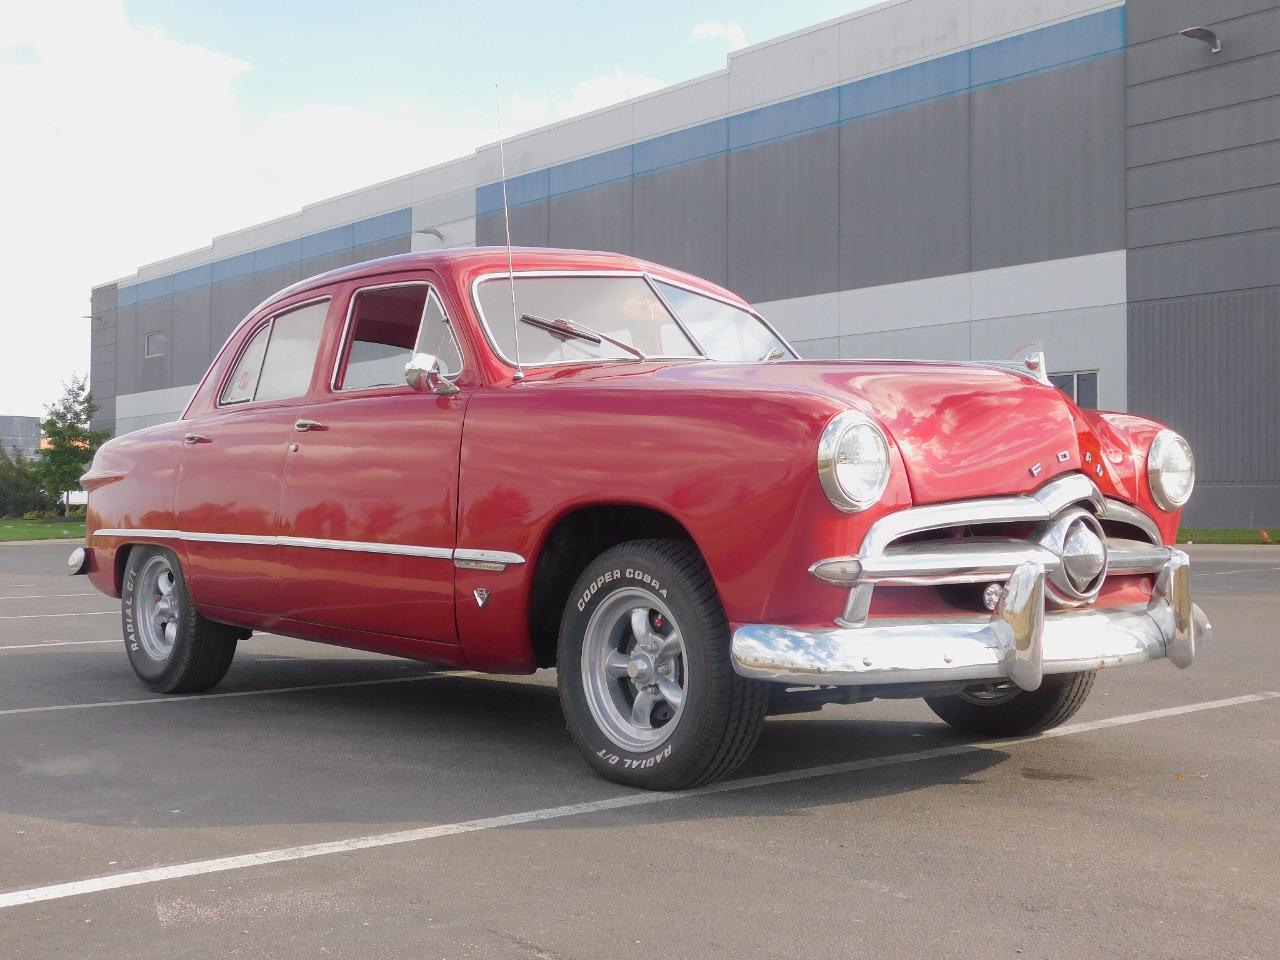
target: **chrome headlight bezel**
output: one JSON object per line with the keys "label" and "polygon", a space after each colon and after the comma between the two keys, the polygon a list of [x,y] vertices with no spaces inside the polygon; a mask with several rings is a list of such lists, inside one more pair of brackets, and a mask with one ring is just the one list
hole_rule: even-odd
{"label": "chrome headlight bezel", "polygon": [[[1195,486],[1195,460],[1194,453],[1187,440],[1172,430],[1164,429],[1157,434],[1148,450],[1147,465],[1149,487],[1156,502],[1164,511],[1173,512],[1180,509],[1188,502]],[[1184,449],[1190,467],[1191,479],[1184,494],[1179,498],[1170,494],[1163,481],[1164,461],[1169,450],[1176,445]]]}
{"label": "chrome headlight bezel", "polygon": [[[881,426],[871,418],[855,410],[846,410],[834,416],[824,429],[818,444],[817,463],[819,478],[829,500],[840,510],[847,513],[861,512],[879,501],[885,490],[892,470],[891,446]],[[855,431],[871,438],[883,451],[883,469],[873,490],[860,495],[847,491],[839,479],[840,454],[846,441]]]}

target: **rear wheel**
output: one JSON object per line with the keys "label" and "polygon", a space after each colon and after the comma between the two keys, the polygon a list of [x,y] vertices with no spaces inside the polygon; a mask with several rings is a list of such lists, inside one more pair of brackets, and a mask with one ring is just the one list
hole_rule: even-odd
{"label": "rear wheel", "polygon": [[122,624],[129,660],[136,674],[153,691],[165,693],[186,693],[207,691],[220,682],[232,663],[238,640],[247,634],[241,629],[213,622],[200,615],[192,604],[178,558],[172,551],[158,547],[137,547],[131,552],[122,587]]}
{"label": "rear wheel", "polygon": [[1025,691],[1010,682],[975,686],[955,695],[925,698],[925,702],[939,717],[958,730],[978,736],[1001,737],[1025,736],[1056,727],[1070,719],[1082,706],[1094,684],[1096,670],[1079,673],[1045,675],[1040,687],[1033,691]]}
{"label": "rear wheel", "polygon": [[729,659],[729,628],[709,573],[693,546],[673,540],[638,540],[606,550],[587,567],[574,588],[562,619],[558,653],[559,689],[566,721],[575,741],[590,765],[609,780],[649,789],[680,789],[722,778],[738,767],[754,747],[767,711],[768,685],[737,676]]}

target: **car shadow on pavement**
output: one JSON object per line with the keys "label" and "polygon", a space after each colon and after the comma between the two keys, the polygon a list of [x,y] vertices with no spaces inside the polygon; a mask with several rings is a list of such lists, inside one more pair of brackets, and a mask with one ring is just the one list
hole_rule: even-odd
{"label": "car shadow on pavement", "polygon": [[[317,689],[260,696],[226,697],[6,718],[0,768],[12,772],[0,793],[0,812],[48,822],[173,829],[354,823],[365,831],[461,820],[617,796],[628,789],[598,778],[579,757],[564,726],[556,689],[546,679],[443,674],[416,681]],[[772,719],[766,724],[760,744],[736,779],[915,751],[962,742],[942,724],[876,720],[869,706],[864,717],[832,717],[819,713]],[[961,783],[1003,759],[997,750],[975,750],[934,763],[877,767],[839,777],[854,782],[857,797],[886,796],[946,782]],[[216,692],[342,681],[342,660],[288,661],[249,655]],[[399,661],[352,660],[352,679],[405,676]],[[809,783],[787,788],[787,807],[829,803],[830,789]],[[659,815],[697,819],[698,806]]]}

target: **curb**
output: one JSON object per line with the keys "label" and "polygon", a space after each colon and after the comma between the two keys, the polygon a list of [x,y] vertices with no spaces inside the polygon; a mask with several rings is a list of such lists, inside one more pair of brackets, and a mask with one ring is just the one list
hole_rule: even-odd
{"label": "curb", "polygon": [[1215,558],[1241,560],[1268,559],[1280,562],[1280,547],[1257,544],[1178,544],[1177,548],[1183,550],[1192,558],[1211,559]]}
{"label": "curb", "polygon": [[85,544],[84,538],[47,538],[45,539],[5,541],[0,541],[0,547],[45,544]]}

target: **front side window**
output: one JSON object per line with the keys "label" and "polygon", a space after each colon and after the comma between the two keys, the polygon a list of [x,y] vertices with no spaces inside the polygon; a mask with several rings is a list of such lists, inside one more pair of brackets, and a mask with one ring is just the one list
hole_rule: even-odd
{"label": "front side window", "polygon": [[276,316],[255,333],[243,352],[222,392],[221,403],[225,405],[252,401],[291,399],[305,395],[310,385],[328,308],[327,299]]}
{"label": "front side window", "polygon": [[794,357],[793,350],[756,317],[745,310],[672,284],[657,280],[656,286],[710,359],[741,362],[751,362]]}
{"label": "front side window", "polygon": [[[598,343],[578,336],[567,336],[517,319],[526,314],[547,321],[563,320],[583,329],[626,344],[648,357],[697,357],[699,352],[642,276],[617,276],[517,277],[515,281],[516,320],[519,324],[519,359],[525,366],[598,359],[633,359],[635,355],[602,337]],[[492,340],[503,359],[514,364],[516,356],[516,333],[513,323],[510,280],[506,277],[485,279],[477,286],[477,305]]]}
{"label": "front side window", "polygon": [[355,390],[403,384],[405,365],[414,353],[428,353],[439,358],[447,376],[457,375],[462,369],[461,355],[443,307],[436,292],[427,284],[417,283],[359,291],[353,300],[349,325],[351,332],[344,365],[335,384],[336,389]]}

